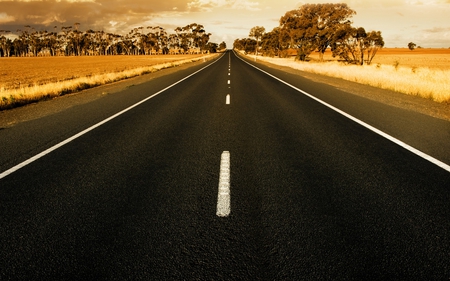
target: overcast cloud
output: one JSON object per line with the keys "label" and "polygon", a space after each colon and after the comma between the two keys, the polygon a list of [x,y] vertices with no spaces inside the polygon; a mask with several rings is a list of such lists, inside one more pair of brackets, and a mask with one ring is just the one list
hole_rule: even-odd
{"label": "overcast cloud", "polygon": [[140,0],[23,0],[16,1],[6,0],[0,0],[0,30],[10,30],[15,33],[18,29],[23,30],[25,25],[29,25],[38,30],[53,30],[56,25],[56,30],[60,31],[62,26],[72,26],[76,23],[80,23],[79,29],[83,31],[90,29],[122,34],[128,33],[131,29],[141,26],[161,26],[171,33],[177,26],[184,26],[194,22],[205,26],[206,31],[212,33],[211,41],[217,43],[225,41],[230,48],[234,39],[248,37],[249,30],[254,26],[264,26],[268,32],[278,25],[278,19],[288,11],[297,8],[302,4],[311,3],[345,2],[358,13],[353,18],[354,26],[361,26],[369,30],[381,30],[387,47],[406,47],[408,43],[412,41],[423,47],[450,47],[450,0],[385,0],[371,1],[353,0],[329,1],[253,0],[160,0],[156,1]]}

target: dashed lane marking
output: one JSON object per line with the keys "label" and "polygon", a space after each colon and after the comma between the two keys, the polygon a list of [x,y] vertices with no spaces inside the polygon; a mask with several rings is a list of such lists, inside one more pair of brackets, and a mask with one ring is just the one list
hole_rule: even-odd
{"label": "dashed lane marking", "polygon": [[220,217],[228,217],[231,211],[230,204],[230,151],[223,151],[222,156],[221,154],[220,171],[219,178],[218,193],[217,208],[216,215]]}

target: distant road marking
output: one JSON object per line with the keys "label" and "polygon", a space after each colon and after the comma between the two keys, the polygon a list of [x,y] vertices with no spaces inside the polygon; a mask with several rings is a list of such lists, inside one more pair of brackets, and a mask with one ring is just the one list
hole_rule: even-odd
{"label": "distant road marking", "polygon": [[230,80],[228,80],[228,84],[230,84]]}
{"label": "distant road marking", "polygon": [[450,172],[450,165],[447,164],[419,150],[386,133],[343,111],[331,105],[308,93],[298,88],[263,70],[253,65],[236,55],[239,59],[258,70],[273,78],[297,91],[314,100],[333,110],[342,115],[366,128],[383,137],[398,145],[422,158],[436,165],[449,172]]}
{"label": "distant road marking", "polygon": [[226,97],[226,104],[229,105],[230,103],[230,97],[229,93]]}
{"label": "distant road marking", "polygon": [[230,205],[230,151],[224,151],[221,155],[220,171],[219,180],[218,191],[218,195],[217,208],[216,215],[220,217],[226,217],[230,214],[231,210]]}
{"label": "distant road marking", "polygon": [[33,162],[46,155],[61,147],[85,134],[106,123],[128,111],[149,100],[169,89],[200,72],[215,63],[221,59],[223,55],[221,57],[197,71],[168,86],[167,87],[131,106],[92,126],[57,144],[36,155],[21,163],[5,171],[0,174],[0,179],[1,179],[9,175]]}

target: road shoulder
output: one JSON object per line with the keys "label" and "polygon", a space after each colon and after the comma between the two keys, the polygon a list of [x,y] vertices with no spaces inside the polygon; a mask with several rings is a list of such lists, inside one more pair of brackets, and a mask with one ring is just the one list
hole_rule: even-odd
{"label": "road shoulder", "polygon": [[289,67],[277,65],[262,61],[258,61],[257,63],[275,69],[306,78],[315,82],[327,84],[333,86],[342,91],[352,94],[395,107],[424,114],[436,118],[448,121],[450,121],[450,104],[434,102],[434,101],[415,96],[407,95],[393,91],[378,88],[338,78],[331,77],[323,75],[311,73],[294,69]]}
{"label": "road shoulder", "polygon": [[138,85],[157,78],[194,66],[204,63],[202,60],[182,65],[176,67],[165,69],[155,72],[104,85],[74,93],[42,101],[37,102],[16,108],[0,111],[0,130],[11,127],[22,122],[33,120],[60,112],[72,107],[92,102],[108,95],[116,93],[133,86]]}

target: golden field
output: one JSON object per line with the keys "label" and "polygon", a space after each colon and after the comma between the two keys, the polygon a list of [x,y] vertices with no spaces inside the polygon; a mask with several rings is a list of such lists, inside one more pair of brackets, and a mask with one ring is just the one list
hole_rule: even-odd
{"label": "golden field", "polygon": [[310,57],[310,62],[303,62],[295,61],[294,58],[279,58],[259,57],[257,58],[274,64],[287,66],[304,71],[340,78],[347,80],[380,88],[391,90],[405,94],[423,97],[437,102],[450,103],[450,49],[417,49],[413,51],[406,48],[392,49],[387,48],[379,51],[370,65],[358,66],[360,65],[351,65],[340,62],[337,58],[333,58],[330,51],[326,52],[324,56],[324,62],[319,62],[319,57],[318,53],[313,53]]}
{"label": "golden field", "polygon": [[159,55],[157,56],[93,56],[71,57],[42,57],[20,58],[0,58],[0,110],[36,101],[41,99],[50,98],[96,86],[105,84],[175,66],[211,57],[212,55]]}
{"label": "golden field", "polygon": [[[372,64],[394,65],[398,62],[398,66],[414,68],[425,67],[432,69],[450,70],[450,49],[424,49],[426,48],[416,49],[412,51],[407,48],[384,48],[379,50],[372,62]],[[337,58],[333,58],[330,49],[328,49],[324,56],[324,60],[329,61],[337,61]],[[315,52],[310,57],[314,60],[319,60],[319,55]]]}
{"label": "golden field", "polygon": [[149,66],[198,57],[202,55],[161,55],[159,56],[92,56],[70,57],[36,57],[26,58],[24,57],[0,58],[0,88],[7,89],[30,86],[40,85],[52,82],[57,82],[82,77],[88,77],[94,75],[119,72],[136,68]]}

